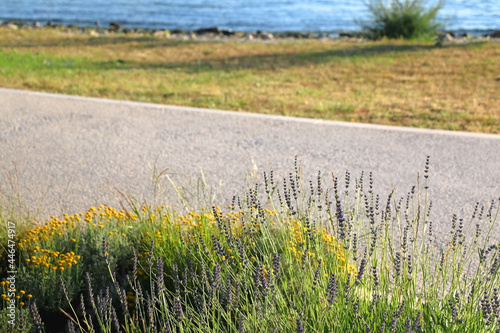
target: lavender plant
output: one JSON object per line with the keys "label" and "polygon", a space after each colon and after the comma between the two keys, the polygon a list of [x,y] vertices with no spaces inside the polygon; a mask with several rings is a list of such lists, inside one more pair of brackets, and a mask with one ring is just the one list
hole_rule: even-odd
{"label": "lavender plant", "polygon": [[[493,235],[499,211],[499,201],[494,201],[488,206],[476,205],[472,218],[467,221],[457,216],[450,219],[449,239],[438,239],[433,231],[428,193],[430,160],[426,160],[423,179],[403,197],[397,197],[395,190],[384,200],[374,191],[372,174],[366,182],[363,174],[351,183],[351,173],[345,173],[344,184],[334,175],[327,177],[320,175],[305,186],[297,160],[293,172],[277,184],[272,173],[264,175],[264,184],[251,186],[226,209],[215,206],[181,215],[166,207],[133,207],[133,212],[117,211],[107,207],[99,207],[72,219],[68,217],[58,224],[57,235],[47,235],[46,239],[29,232],[17,241],[25,259],[37,246],[51,252],[70,253],[77,263],[63,269],[49,270],[61,298],[57,306],[63,310],[68,331],[135,332],[308,332],[425,332],[494,332],[500,329],[499,263],[500,245]],[[51,330],[46,326],[50,321],[39,315],[38,304],[48,304],[41,285],[30,285],[35,299],[28,304],[17,301],[16,312],[23,321],[21,332]],[[38,269],[21,260],[18,267],[26,271]],[[0,319],[5,319],[7,296],[3,296]],[[89,274],[88,267],[101,267]],[[45,312],[49,317],[60,310]]]}

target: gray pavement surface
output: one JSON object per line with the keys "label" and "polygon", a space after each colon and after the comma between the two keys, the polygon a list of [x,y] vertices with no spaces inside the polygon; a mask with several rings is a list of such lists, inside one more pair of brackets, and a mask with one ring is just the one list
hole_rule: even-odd
{"label": "gray pavement surface", "polygon": [[44,217],[53,214],[84,212],[92,205],[105,204],[119,208],[120,193],[128,193],[151,204],[174,202],[176,195],[166,176],[196,192],[197,181],[203,174],[217,203],[227,204],[233,195],[241,195],[244,184],[263,180],[262,172],[273,170],[278,181],[294,169],[294,156],[297,155],[306,181],[315,180],[319,170],[329,179],[332,171],[343,181],[345,171],[349,170],[353,178],[373,172],[375,193],[380,194],[383,203],[394,185],[396,197],[406,195],[424,168],[426,156],[431,155],[429,191],[433,206],[431,217],[438,231],[448,227],[453,213],[468,220],[476,202],[486,205],[500,197],[500,135],[493,135],[358,124],[149,104],[0,89],[0,190],[4,197],[18,195],[26,207]]}

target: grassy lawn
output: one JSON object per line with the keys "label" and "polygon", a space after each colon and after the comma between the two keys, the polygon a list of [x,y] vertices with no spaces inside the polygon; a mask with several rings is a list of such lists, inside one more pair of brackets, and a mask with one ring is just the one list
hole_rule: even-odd
{"label": "grassy lawn", "polygon": [[1,27],[0,32],[0,86],[4,87],[88,96],[220,109],[347,121],[491,133],[500,133],[500,43],[488,42],[473,42],[465,44],[449,44],[437,48],[430,42],[381,41],[377,42],[359,42],[335,40],[308,40],[263,42],[245,41],[185,41],[134,34],[118,34],[98,36],[54,29],[12,30]]}

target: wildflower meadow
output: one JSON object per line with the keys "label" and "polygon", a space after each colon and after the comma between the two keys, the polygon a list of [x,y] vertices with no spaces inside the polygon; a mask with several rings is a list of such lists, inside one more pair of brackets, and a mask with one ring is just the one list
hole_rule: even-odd
{"label": "wildflower meadow", "polygon": [[[249,184],[245,192],[233,197],[230,205],[197,208],[141,205],[132,200],[118,209],[106,206],[90,207],[87,212],[53,217],[44,223],[16,221],[15,247],[9,247],[9,234],[2,230],[0,254],[0,332],[500,332],[500,245],[491,232],[498,227],[499,201],[495,199],[488,205],[476,204],[472,217],[449,216],[448,233],[437,235],[432,217],[432,201],[428,194],[432,181],[428,157],[415,184],[403,197],[395,193],[377,194],[373,186],[373,174],[362,174],[355,178],[348,172],[342,175],[317,173],[311,180],[305,178],[297,161],[289,174],[279,178],[272,172],[264,173],[260,183]],[[5,226],[11,219],[4,209],[0,219]],[[15,288],[8,274],[16,270]]]}

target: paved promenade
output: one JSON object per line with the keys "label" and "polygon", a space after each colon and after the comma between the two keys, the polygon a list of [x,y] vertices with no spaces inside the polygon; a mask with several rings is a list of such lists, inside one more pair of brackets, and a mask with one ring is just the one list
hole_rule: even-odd
{"label": "paved promenade", "polygon": [[[91,205],[105,204],[117,207],[120,193],[129,193],[152,204],[168,202],[176,196],[165,175],[169,175],[175,182],[195,190],[198,178],[203,174],[207,184],[213,188],[216,201],[225,204],[234,195],[241,194],[247,178],[250,183],[262,180],[262,172],[273,170],[277,180],[287,176],[294,167],[294,155],[298,156],[305,180],[315,180],[319,170],[328,176],[333,172],[342,180],[347,169],[355,179],[363,171],[374,175],[374,189],[384,201],[394,185],[396,197],[405,195],[416,182],[418,172],[422,173],[427,155],[431,155],[429,192],[433,203],[432,219],[439,231],[450,223],[452,214],[468,219],[476,201],[486,205],[500,197],[500,135],[494,135],[428,130],[326,121],[117,101],[0,89],[0,189],[5,194],[20,194],[23,202],[44,216],[85,211]],[[159,182],[162,186],[155,186],[154,175],[160,173]]]}

